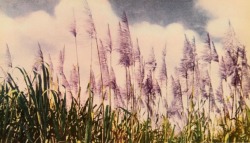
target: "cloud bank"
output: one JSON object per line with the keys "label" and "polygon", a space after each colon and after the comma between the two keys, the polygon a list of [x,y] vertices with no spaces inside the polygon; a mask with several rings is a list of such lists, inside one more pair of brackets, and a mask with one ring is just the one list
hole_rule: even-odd
{"label": "cloud bank", "polygon": [[[90,47],[91,43],[86,31],[86,15],[84,12],[84,5],[82,0],[69,1],[67,0],[61,0],[54,10],[54,15],[50,15],[44,11],[38,11],[32,12],[26,15],[12,18],[7,15],[4,11],[0,11],[0,19],[1,23],[0,30],[0,54],[1,58],[0,66],[4,65],[3,61],[6,44],[8,44],[13,58],[13,65],[23,67],[30,70],[34,61],[38,41],[41,45],[46,59],[50,52],[55,68],[57,63],[59,51],[65,46],[66,54],[65,65],[65,69],[68,77],[73,64],[76,64],[76,60],[74,38],[70,32],[70,28],[74,19],[73,13],[75,14],[78,34],[77,40],[79,52],[78,52],[80,59],[79,58],[82,82],[86,84],[81,86],[85,88],[88,80],[90,59]],[[141,21],[130,25],[131,33],[134,45],[137,37],[145,60],[147,59],[152,47],[154,47],[157,61],[161,61],[161,52],[166,44],[167,50],[167,64],[170,74],[173,74],[173,68],[177,66],[183,54],[183,50],[184,33],[191,39],[195,37],[198,44],[196,49],[202,52],[204,39],[200,38],[198,34],[195,31],[188,29],[180,23],[171,23],[164,27],[157,24],[153,24],[143,21]],[[246,26],[250,23],[249,10],[249,3],[247,0],[243,0],[236,3],[232,0],[212,1],[198,0],[196,6],[212,14],[214,18],[208,21],[208,25],[205,25],[207,31],[209,31],[213,38],[222,38],[227,28],[228,19],[230,20],[239,38],[246,46],[249,50],[250,44],[248,38],[250,35],[250,29]],[[107,35],[107,25],[110,25],[111,32],[115,49],[118,45],[117,41],[118,27],[118,23],[120,19],[113,11],[109,2],[105,0],[89,0],[89,5],[92,12],[98,35],[98,38],[105,39]],[[122,70],[117,61],[119,55],[115,54],[114,57],[114,63],[117,72],[116,75],[122,79],[124,71]],[[97,56],[93,57],[96,70],[98,62]],[[221,46],[217,43],[215,43],[217,47],[221,50]],[[95,47],[93,52],[96,53]]]}

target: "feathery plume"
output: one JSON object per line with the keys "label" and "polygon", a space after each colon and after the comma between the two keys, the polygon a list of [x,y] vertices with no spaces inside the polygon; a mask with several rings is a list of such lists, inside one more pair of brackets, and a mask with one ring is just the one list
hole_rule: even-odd
{"label": "feathery plume", "polygon": [[222,81],[221,79],[218,89],[216,91],[217,101],[222,104],[226,104],[225,103],[223,95],[223,90]]}
{"label": "feathery plume", "polygon": [[234,61],[230,55],[230,52],[226,52],[225,58],[222,57],[222,62],[221,60],[220,67],[221,77],[226,80],[226,78],[230,76],[234,73],[236,66],[234,62]]}
{"label": "feathery plume", "polygon": [[161,96],[162,96],[161,89],[157,80],[154,80],[153,85],[153,90],[156,95],[156,93],[159,94]]}
{"label": "feathery plume", "polygon": [[221,79],[220,84],[217,90],[216,89],[217,100],[221,105],[222,103],[223,109],[223,111],[225,115],[229,115],[229,112],[224,98],[223,91],[223,87],[222,82],[223,82]]}
{"label": "feathery plume", "polygon": [[115,74],[113,68],[114,67],[111,67],[110,76],[110,84],[109,84],[111,88],[111,89],[115,90],[117,87]]}
{"label": "feathery plume", "polygon": [[[206,86],[203,81],[200,86],[200,88],[201,94],[203,98],[208,99],[209,95],[208,95],[206,90]],[[202,101],[206,101],[204,100],[202,99]]]}
{"label": "feathery plume", "polygon": [[93,71],[91,68],[90,73],[90,88],[92,92],[95,92],[96,90],[96,85],[95,76]]}
{"label": "feathery plume", "polygon": [[65,74],[63,73],[60,75],[61,79],[61,84],[64,89],[65,89],[65,93],[67,96],[66,104],[67,108],[70,108],[72,99],[73,98],[70,85],[67,79],[66,78]]}
{"label": "feathery plume", "polygon": [[239,48],[239,57],[241,58],[241,62],[242,66],[248,66],[247,61],[247,59],[245,47],[244,45],[243,48]]}
{"label": "feathery plume", "polygon": [[191,45],[193,50],[194,56],[198,55],[196,53],[196,42],[195,37],[193,37]]}
{"label": "feathery plume", "polygon": [[110,30],[109,23],[108,26],[107,37],[108,35],[106,43],[107,43],[107,44],[106,48],[109,53],[112,53],[113,48],[112,47],[112,39]]}
{"label": "feathery plume", "polygon": [[228,73],[226,64],[222,55],[220,62],[220,69],[219,67],[220,71],[220,76],[222,80],[223,78],[226,82],[227,80]]}
{"label": "feathery plume", "polygon": [[38,48],[35,59],[35,62],[33,66],[33,71],[38,73],[40,71],[44,61],[43,58],[44,60],[43,55],[43,53],[41,49],[40,43],[38,43]]}
{"label": "feathery plume", "polygon": [[61,84],[69,93],[71,90],[70,85],[64,73],[63,73],[60,75],[61,79]]}
{"label": "feathery plume", "polygon": [[[234,93],[234,92],[230,84],[228,85],[229,89],[229,94],[226,99],[225,101],[226,103],[227,108],[231,111],[233,110],[233,105],[229,102],[232,101],[233,101]],[[232,115],[231,114],[231,116],[232,116]]]}
{"label": "feathery plume", "polygon": [[143,59],[141,56],[141,60],[140,60],[138,68],[136,74],[136,79],[139,87],[143,87],[143,82],[145,74],[145,65],[143,61]]}
{"label": "feathery plume", "polygon": [[145,95],[150,96],[148,95],[153,95],[154,94],[153,85],[152,73],[150,72],[147,76],[144,86],[144,89]]}
{"label": "feathery plume", "polygon": [[223,47],[226,51],[231,52],[231,53],[237,51],[237,48],[241,45],[238,39],[237,38],[232,25],[230,23],[227,31],[228,32],[226,32],[224,37],[222,41]]}
{"label": "feathery plume", "polygon": [[74,18],[70,28],[70,31],[75,38],[77,36],[76,23],[75,14],[73,9],[73,18]]}
{"label": "feathery plume", "polygon": [[204,75],[202,80],[205,85],[209,86],[211,82],[210,76],[208,70],[207,70]]}
{"label": "feathery plume", "polygon": [[224,56],[228,59],[226,61],[228,65],[232,66],[234,69],[235,65],[236,67],[238,63],[239,58],[238,60],[239,56],[239,49],[236,50],[238,51],[226,51],[226,56]]}
{"label": "feathery plume", "polygon": [[194,71],[194,77],[193,86],[195,87],[193,93],[194,91],[194,95],[193,98],[194,96],[193,100],[196,101],[201,102],[197,100],[200,100],[198,99],[201,94],[201,80],[202,82],[201,78],[201,74],[198,62],[198,61],[197,59],[196,64]]}
{"label": "feathery plume", "polygon": [[219,62],[219,57],[217,53],[217,51],[215,47],[213,40],[212,43],[213,49],[211,53],[212,59],[213,61],[218,62]]}
{"label": "feathery plume", "polygon": [[154,101],[155,96],[154,96],[155,94],[153,82],[151,70],[150,72],[147,76],[146,80],[144,84],[143,91],[145,96],[147,97],[146,104],[148,115],[148,119],[150,115],[151,117],[153,113],[153,111],[151,105],[151,104],[155,104]]}
{"label": "feathery plume", "polygon": [[166,47],[165,47],[162,52],[162,65],[160,70],[159,79],[161,83],[164,81],[166,81],[166,83],[168,78],[167,75],[167,70],[165,56],[166,58]]}
{"label": "feathery plume", "polygon": [[189,66],[186,61],[186,59],[181,59],[180,67],[176,68],[178,69],[178,72],[180,72],[181,76],[185,78],[186,80],[188,78],[188,74]]}
{"label": "feathery plume", "polygon": [[235,68],[235,70],[231,78],[231,85],[233,85],[235,87],[241,84],[241,81],[239,73],[238,68]]}
{"label": "feathery plume", "polygon": [[102,99],[104,97],[101,97],[104,96],[105,99],[104,93],[103,95],[102,94],[102,85],[101,78],[98,78],[96,84],[96,91],[97,95],[99,95]]}
{"label": "feathery plume", "polygon": [[150,71],[155,71],[157,65],[154,52],[154,48],[152,47],[149,57],[148,61],[146,63]]}
{"label": "feathery plume", "polygon": [[[114,91],[114,95],[115,107],[125,107],[125,103],[122,95],[121,94],[120,88],[118,86]],[[125,91],[124,94],[126,94]]]}
{"label": "feathery plume", "polygon": [[193,53],[192,50],[192,46],[189,40],[186,35],[184,35],[185,37],[184,45],[183,52],[184,54],[185,52],[184,57],[187,58],[191,55],[188,55]]}
{"label": "feathery plume", "polygon": [[139,62],[141,58],[140,45],[139,47],[138,37],[136,40],[137,45],[136,43],[136,47],[134,51],[134,60]]}
{"label": "feathery plume", "polygon": [[185,35],[184,50],[184,56],[183,60],[185,63],[187,68],[191,70],[193,70],[194,65],[195,61],[193,60],[195,60],[195,56],[193,46],[190,42],[186,35]]}
{"label": "feathery plume", "polygon": [[99,50],[100,54],[101,64],[107,64],[107,56],[105,48],[102,42],[102,40],[99,40],[100,46],[100,50],[99,48],[100,52]]}
{"label": "feathery plume", "polygon": [[58,72],[59,74],[63,74],[63,69],[65,57],[65,46],[61,52],[60,50],[59,57],[59,61],[58,68]]}
{"label": "feathery plume", "polygon": [[119,23],[119,41],[120,45],[118,49],[118,51],[120,54],[120,58],[119,63],[124,66],[127,67],[131,66],[133,63],[133,59],[132,46],[130,33],[129,29],[128,20],[125,12],[124,11],[122,18],[122,23]]}
{"label": "feathery plume", "polygon": [[210,107],[212,112],[217,111],[215,112],[219,112],[219,109],[215,101],[215,98],[212,85],[211,80],[210,79],[209,90],[210,103],[211,107]]}
{"label": "feathery plume", "polygon": [[179,111],[183,112],[184,107],[183,109],[182,95],[181,86],[179,80],[175,80],[173,76],[171,76],[172,82],[172,93],[173,91],[174,98],[171,104],[172,104],[172,108],[174,108],[174,111]]}
{"label": "feathery plume", "polygon": [[[210,81],[211,83],[209,73],[207,70],[204,75],[202,75],[201,83],[200,84],[200,88],[201,94],[203,98],[208,99],[209,97],[209,91],[207,92],[206,88],[207,86],[210,87]],[[205,101],[204,99],[203,101]]]}
{"label": "feathery plume", "polygon": [[50,71],[53,76],[54,69],[53,66],[53,64],[50,54],[49,55],[49,64],[48,62],[50,70]]}
{"label": "feathery plume", "polygon": [[205,49],[204,49],[202,57],[203,60],[209,63],[211,63],[212,59],[211,54],[211,43],[209,33],[207,33],[207,38],[205,42],[206,46],[205,44]]}
{"label": "feathery plume", "polygon": [[162,51],[162,57],[166,57],[167,52],[166,49],[166,44]]}
{"label": "feathery plume", "polygon": [[101,70],[103,70],[99,72],[102,72],[103,76],[102,75],[103,79],[103,86],[108,86],[109,84],[109,71],[107,62],[107,58],[106,51],[101,40],[100,41],[100,47],[99,51],[100,49],[99,54],[100,58],[100,62]]}
{"label": "feathery plume", "polygon": [[43,63],[43,53],[41,49],[40,43],[38,43],[38,49],[37,54],[37,58],[39,62],[39,63]]}
{"label": "feathery plume", "polygon": [[92,14],[88,4],[87,0],[84,0],[84,4],[85,12],[87,16],[87,26],[88,24],[87,33],[88,33],[90,38],[93,39],[91,38],[96,38],[96,30],[95,25],[94,23]]}
{"label": "feathery plume", "polygon": [[247,98],[249,98],[250,88],[250,69],[249,71],[250,66],[248,65],[246,56],[245,47],[242,52],[241,58],[242,58],[241,66],[242,64],[241,71],[241,80],[243,96]]}
{"label": "feathery plume", "polygon": [[184,52],[183,50],[184,56],[181,60],[180,67],[179,66],[178,70],[182,76],[183,77],[187,79],[188,77],[188,72],[189,70],[193,71],[194,70],[195,62],[195,56],[193,47],[189,40],[186,36],[185,34],[184,48]]}
{"label": "feathery plume", "polygon": [[202,59],[206,62],[210,63],[210,65],[212,61],[217,62],[219,62],[219,58],[216,50],[215,45],[213,41],[211,41],[209,34],[208,32],[207,34],[207,38],[205,42],[206,46],[205,44],[205,48],[203,52]]}
{"label": "feathery plume", "polygon": [[110,74],[110,81],[109,85],[112,90],[114,91],[114,95],[113,98],[114,96],[115,105],[116,107],[125,105],[123,99],[119,99],[121,100],[120,102],[118,98],[122,98],[121,95],[120,90],[116,82],[115,71],[114,73],[113,67],[111,67]]}
{"label": "feathery plume", "polygon": [[12,59],[8,45],[6,43],[6,50],[5,59],[5,63],[8,68],[12,68]]}
{"label": "feathery plume", "polygon": [[79,78],[77,70],[77,68],[74,64],[73,67],[73,68],[70,75],[70,80],[71,86],[74,90],[75,94],[76,95],[78,91],[78,85],[79,83],[78,82]]}
{"label": "feathery plume", "polygon": [[61,52],[60,50],[59,58],[58,71],[60,78],[60,83],[58,82],[60,84],[66,89],[66,92],[70,93],[70,99],[72,99],[72,94],[70,85],[64,73],[63,69],[65,57],[65,46]]}

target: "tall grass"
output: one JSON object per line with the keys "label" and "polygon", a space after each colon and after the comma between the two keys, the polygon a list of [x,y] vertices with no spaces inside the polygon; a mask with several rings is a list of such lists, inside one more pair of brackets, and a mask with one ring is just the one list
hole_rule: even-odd
{"label": "tall grass", "polygon": [[[190,114],[188,121],[189,121],[180,133],[176,135],[174,131],[176,127],[171,125],[167,117],[165,117],[161,125],[157,129],[152,128],[152,124],[151,119],[142,122],[137,117],[127,110],[123,108],[118,108],[115,110],[111,110],[107,105],[103,114],[102,106],[93,105],[93,101],[90,97],[84,105],[79,107],[77,100],[73,99],[69,110],[66,106],[67,95],[66,92],[61,100],[59,92],[50,88],[50,84],[49,79],[50,75],[47,67],[43,65],[41,74],[33,73],[34,78],[30,78],[25,70],[20,68],[15,69],[22,73],[27,89],[28,90],[20,90],[12,76],[8,74],[9,81],[1,84],[0,95],[0,110],[1,114],[0,121],[0,138],[1,142],[59,142],[63,141],[78,142],[102,142],[102,131],[104,128],[104,142],[188,142],[193,141],[197,142],[208,141],[218,142],[239,141],[249,141],[250,121],[250,109],[246,105],[246,108],[234,118],[224,117],[226,122],[222,119],[218,119],[220,123],[221,128],[215,136],[211,139],[208,138],[208,120],[206,117],[204,112],[195,111]],[[133,138],[126,138],[131,135],[131,130],[133,130]],[[234,128],[229,126],[231,122],[235,124]],[[102,124],[103,117],[104,113],[104,124]],[[89,94],[93,94],[89,88]],[[133,123],[129,121],[133,119]]]}
{"label": "tall grass", "polygon": [[[106,106],[104,114],[100,106],[93,105],[93,101],[90,97],[84,105],[79,107],[77,100],[73,99],[69,110],[66,106],[67,95],[65,93],[62,99],[60,99],[59,91],[54,90],[50,88],[49,75],[48,68],[44,65],[43,65],[41,74],[34,73],[34,78],[32,79],[28,76],[26,70],[19,68],[15,69],[22,73],[27,89],[22,91],[20,90],[10,74],[8,75],[10,79],[8,82],[4,82],[1,86],[1,90],[0,98],[1,104],[0,108],[1,114],[1,142],[53,142],[68,141],[75,142],[79,141],[84,142],[101,142],[102,138],[102,129],[104,129],[104,136],[105,142],[115,141],[114,142],[128,141],[127,136],[131,134],[127,128],[133,128],[135,136],[133,141],[130,139],[131,142],[143,140],[144,134],[152,134],[153,139],[153,132],[157,132],[157,130],[146,131],[152,133],[145,133],[145,123],[140,123],[136,117],[132,118],[133,115],[127,110],[122,108],[112,111]],[[133,125],[129,125],[123,124],[127,121],[134,119]],[[104,125],[102,125],[102,113],[104,115]],[[164,136],[159,131],[158,136]],[[93,94],[92,93],[89,87],[89,94]],[[127,113],[127,116],[123,116],[123,113]]]}
{"label": "tall grass", "polygon": [[[221,58],[217,53],[215,45],[207,33],[203,55],[197,54],[195,39],[191,41],[185,35],[184,48],[184,54],[180,64],[176,69],[176,75],[171,75],[171,81],[168,82],[166,48],[162,53],[162,65],[158,67],[153,48],[148,60],[144,60],[141,54],[138,39],[135,48],[133,45],[127,17],[125,11],[119,24],[119,48],[113,48],[111,34],[109,26],[106,42],[98,37],[90,9],[86,2],[86,8],[89,26],[86,30],[90,37],[92,50],[92,40],[94,40],[98,55],[100,78],[100,86],[97,87],[92,66],[92,52],[91,53],[90,75],[87,90],[88,97],[84,104],[80,104],[81,95],[80,72],[78,57],[76,18],[70,31],[73,35],[75,40],[77,63],[73,68],[70,83],[64,73],[64,50],[60,52],[59,58],[58,75],[60,79],[54,77],[54,70],[51,58],[47,64],[43,57],[42,47],[38,43],[38,49],[32,73],[28,73],[25,69],[19,67],[13,68],[10,51],[7,44],[6,57],[6,69],[1,67],[4,76],[0,84],[0,142],[108,142],[207,142],[250,142],[250,109],[246,103],[249,99],[250,85],[250,67],[247,62],[245,47],[237,39],[231,25],[223,41],[224,54]],[[124,88],[116,84],[116,78],[112,63],[112,52],[118,52],[120,56],[119,63],[125,70],[126,83]],[[212,77],[213,64],[218,64],[220,77],[220,86],[215,90]],[[11,74],[11,70],[21,73],[25,88],[20,87],[20,82]],[[94,104],[94,98],[97,94],[101,97],[101,105]],[[160,69],[158,79],[156,75],[156,69]],[[104,104],[108,94],[108,104]],[[174,97],[172,101],[168,101],[170,96]],[[72,95],[77,94],[77,99]],[[72,92],[73,88],[77,92]]]}

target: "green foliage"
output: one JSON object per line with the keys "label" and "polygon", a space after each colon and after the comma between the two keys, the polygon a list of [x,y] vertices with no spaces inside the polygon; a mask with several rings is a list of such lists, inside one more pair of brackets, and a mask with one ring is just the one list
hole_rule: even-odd
{"label": "green foliage", "polygon": [[[41,73],[33,73],[33,78],[30,77],[24,69],[17,68],[22,74],[26,86],[25,90],[20,90],[17,84],[10,74],[8,74],[10,80],[2,84],[0,88],[0,142],[86,142],[102,142],[102,137],[104,137],[104,142],[157,142],[168,142],[172,143],[177,142],[232,142],[237,141],[246,142],[250,140],[250,110],[247,106],[239,115],[236,119],[221,119],[222,132],[209,137],[207,133],[210,129],[209,123],[203,112],[194,111],[189,113],[187,126],[179,133],[175,134],[176,127],[171,125],[167,117],[163,117],[162,125],[154,129],[150,119],[146,121],[142,122],[138,119],[136,112],[131,112],[123,108],[118,108],[114,110],[108,105],[102,110],[103,105],[93,105],[93,93],[88,88],[89,96],[86,102],[81,107],[75,99],[72,100],[71,106],[68,110],[66,106],[67,94],[65,93],[61,99],[60,90],[51,89],[50,76],[47,68],[43,64]],[[229,125],[234,123],[234,127]]]}

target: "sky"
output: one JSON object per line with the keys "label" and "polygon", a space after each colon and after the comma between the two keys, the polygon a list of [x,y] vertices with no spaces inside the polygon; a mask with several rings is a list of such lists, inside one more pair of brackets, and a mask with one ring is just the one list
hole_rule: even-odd
{"label": "sky", "polygon": [[[238,0],[237,2],[233,0],[142,0],[88,0],[89,6],[92,12],[98,35],[98,38],[103,39],[107,38],[107,26],[109,23],[114,43],[114,47],[117,46],[118,23],[122,12],[125,11],[128,16],[133,44],[138,37],[143,56],[147,58],[152,47],[154,47],[157,60],[161,61],[161,51],[166,44],[167,50],[167,64],[170,70],[177,66],[182,56],[184,36],[186,34],[191,40],[194,36],[197,42],[197,50],[202,51],[204,44],[204,37],[207,31],[209,32],[216,45],[218,52],[222,51],[222,46],[220,42],[224,35],[228,27],[228,22],[230,21],[240,41],[246,46],[249,58],[250,54],[250,26],[250,0]],[[84,4],[83,0],[14,0],[0,0],[0,65],[4,68],[4,56],[6,48],[6,43],[9,46],[14,66],[19,66],[31,69],[32,64],[34,63],[38,42],[41,44],[45,59],[48,59],[48,54],[51,55],[55,68],[58,61],[59,52],[64,46],[66,51],[65,68],[67,75],[76,61],[74,38],[70,32],[69,32],[75,16],[78,34],[77,39],[80,68],[83,81],[87,79],[90,61],[90,40],[86,32],[86,14],[84,11]],[[121,66],[119,67],[118,62],[114,63],[118,73],[122,74]],[[98,65],[97,57],[94,57],[94,64]],[[118,59],[118,55],[114,55],[115,59]]]}
{"label": "sky", "polygon": [[191,29],[199,33],[200,34],[204,34],[205,30],[205,26],[207,22],[212,16],[203,9],[199,7],[196,7],[195,4],[196,0],[156,0],[152,1],[144,0],[125,0],[127,1],[121,0],[110,0],[112,8],[115,12],[117,15],[121,15],[123,11],[126,11],[131,23],[137,23],[142,21],[146,21],[152,24],[156,24],[161,26],[165,26],[172,23],[179,23],[183,24],[184,27]]}

